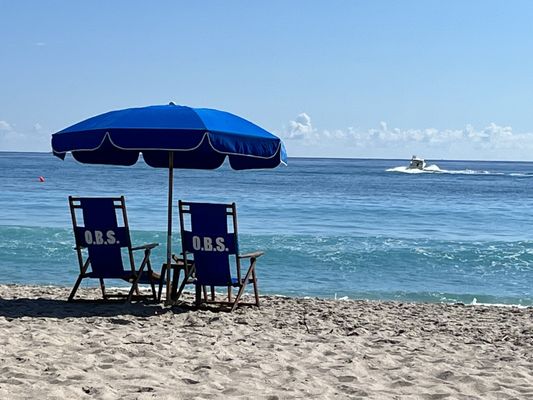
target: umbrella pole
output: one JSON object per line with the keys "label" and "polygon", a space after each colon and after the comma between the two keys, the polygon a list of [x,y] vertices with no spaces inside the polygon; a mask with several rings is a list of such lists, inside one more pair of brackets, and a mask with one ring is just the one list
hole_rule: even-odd
{"label": "umbrella pole", "polygon": [[170,304],[172,299],[171,298],[171,265],[172,259],[171,261],[172,224],[173,183],[173,153],[171,150],[169,153],[169,177],[168,200],[168,215],[167,238],[167,254],[166,261],[167,265],[166,276],[166,304]]}

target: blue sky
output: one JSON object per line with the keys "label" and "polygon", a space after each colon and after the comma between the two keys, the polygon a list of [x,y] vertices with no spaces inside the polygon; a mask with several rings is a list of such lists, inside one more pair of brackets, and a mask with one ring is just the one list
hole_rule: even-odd
{"label": "blue sky", "polygon": [[115,109],[173,102],[180,104],[223,109],[247,118],[284,138],[290,156],[305,156],[407,158],[416,153],[428,158],[533,160],[533,1],[269,1],[261,2],[239,1],[0,1],[0,150],[48,151],[50,134],[87,117]]}

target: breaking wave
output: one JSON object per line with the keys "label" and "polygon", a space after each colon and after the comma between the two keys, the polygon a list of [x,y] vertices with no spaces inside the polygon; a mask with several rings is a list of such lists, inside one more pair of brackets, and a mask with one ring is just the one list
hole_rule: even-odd
{"label": "breaking wave", "polygon": [[386,172],[394,172],[412,174],[438,173],[445,174],[470,175],[505,175],[502,173],[494,173],[489,171],[481,170],[473,170],[469,169],[459,170],[452,170],[442,169],[435,164],[433,164],[426,167],[422,170],[419,169],[409,168],[405,166],[400,166],[387,169]]}

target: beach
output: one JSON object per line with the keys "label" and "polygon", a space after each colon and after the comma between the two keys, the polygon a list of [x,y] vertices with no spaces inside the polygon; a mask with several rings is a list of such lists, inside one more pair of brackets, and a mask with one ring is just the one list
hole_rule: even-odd
{"label": "beach", "polygon": [[[39,399],[250,399],[533,400],[533,123],[531,111],[533,48],[532,1],[438,1],[186,2],[110,1],[94,6],[91,2],[60,1],[3,2],[0,47],[3,55],[0,104],[0,400]],[[199,300],[208,291],[250,304],[230,312]],[[118,290],[133,302],[115,301]],[[140,290],[159,302],[141,301]]]}
{"label": "beach", "polygon": [[[318,399],[533,399],[533,307],[525,308],[450,304],[339,300],[262,296],[260,309],[244,307],[232,313],[138,303],[122,304],[66,303],[70,288],[45,286],[0,285],[0,398],[20,399],[41,398],[147,399],[151,398],[176,399],[252,398],[269,399],[313,398]],[[98,289],[82,288],[80,294],[85,297],[98,297]]]}

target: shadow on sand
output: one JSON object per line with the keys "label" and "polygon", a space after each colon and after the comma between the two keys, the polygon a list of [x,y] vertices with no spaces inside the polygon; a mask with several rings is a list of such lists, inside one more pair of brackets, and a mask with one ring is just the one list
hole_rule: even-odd
{"label": "shadow on sand", "polygon": [[28,298],[6,299],[0,298],[0,317],[4,317],[8,319],[13,319],[25,317],[56,318],[97,317],[113,317],[126,315],[140,317],[155,317],[170,312],[177,314],[191,311],[188,306],[175,306],[171,308],[164,308],[160,305],[141,302],[135,303],[111,302],[104,303],[95,301],[79,302],[70,303],[64,300],[48,299],[41,298],[33,299]]}

